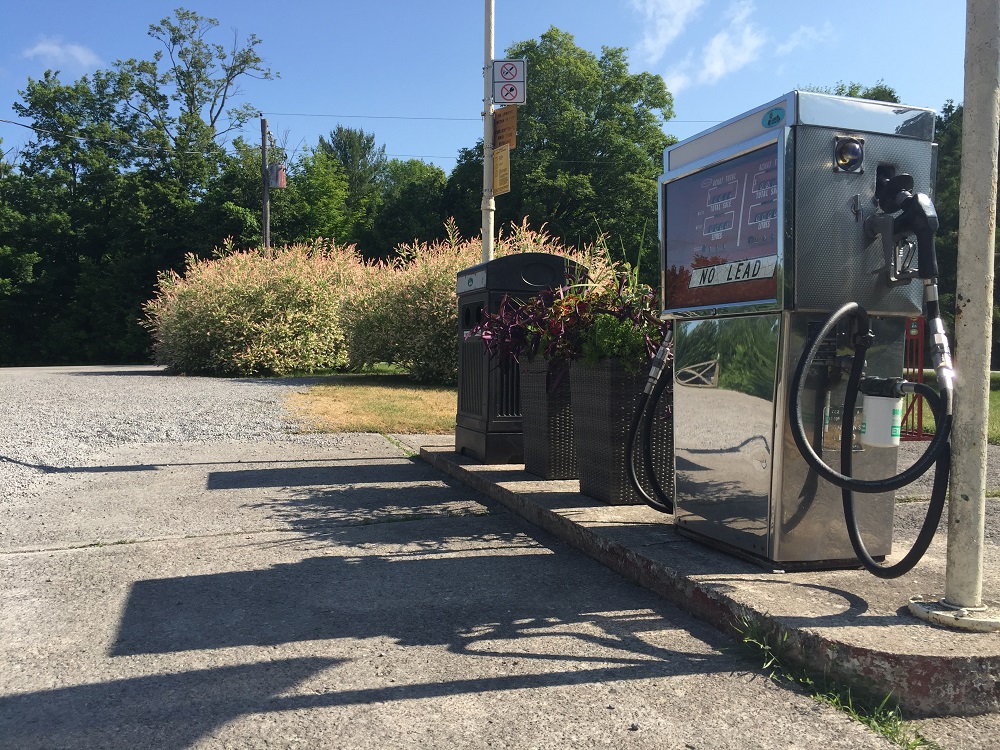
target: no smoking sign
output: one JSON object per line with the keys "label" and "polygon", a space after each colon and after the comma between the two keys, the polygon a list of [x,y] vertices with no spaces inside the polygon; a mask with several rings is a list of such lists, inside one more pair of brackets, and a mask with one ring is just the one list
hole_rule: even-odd
{"label": "no smoking sign", "polygon": [[513,83],[504,83],[500,85],[498,98],[497,96],[495,101],[501,101],[505,103],[524,103],[523,89],[521,84]]}
{"label": "no smoking sign", "polygon": [[526,61],[522,59],[515,59],[511,60],[494,60],[492,68],[493,86],[493,97],[496,102],[506,104],[521,104],[525,102],[525,85]]}

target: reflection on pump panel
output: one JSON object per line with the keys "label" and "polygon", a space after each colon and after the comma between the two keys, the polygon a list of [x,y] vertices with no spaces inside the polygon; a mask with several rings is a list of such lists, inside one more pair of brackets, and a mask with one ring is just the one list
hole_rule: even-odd
{"label": "reflection on pump panel", "polygon": [[674,377],[677,383],[691,387],[712,388],[718,388],[719,372],[719,359],[713,359],[676,370]]}

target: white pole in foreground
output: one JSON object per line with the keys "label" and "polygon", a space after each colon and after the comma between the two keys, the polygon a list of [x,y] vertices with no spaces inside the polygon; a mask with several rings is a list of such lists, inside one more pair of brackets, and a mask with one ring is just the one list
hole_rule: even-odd
{"label": "white pole in foreground", "polygon": [[994,278],[993,263],[995,241],[1000,114],[1000,0],[967,0],[963,123],[955,330],[956,340],[956,393],[952,434],[953,461],[950,488],[945,598],[937,602],[911,602],[911,610],[918,616],[946,626],[967,630],[986,631],[1000,629],[1000,621],[984,607],[982,598],[985,513],[987,425],[989,402],[989,373]]}
{"label": "white pole in foreground", "polygon": [[493,191],[493,123],[492,66],[494,51],[494,0],[485,0],[484,69],[483,67],[484,84],[483,115],[484,119],[482,225],[482,261],[487,262],[493,259],[495,202]]}

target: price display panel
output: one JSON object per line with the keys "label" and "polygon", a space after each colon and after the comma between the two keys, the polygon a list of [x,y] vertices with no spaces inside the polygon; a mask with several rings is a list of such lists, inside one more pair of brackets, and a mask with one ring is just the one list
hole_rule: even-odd
{"label": "price display panel", "polygon": [[777,299],[779,270],[778,245],[778,171],[777,144],[772,144],[668,183],[664,186],[665,224],[665,302],[668,310],[696,307],[749,303]]}

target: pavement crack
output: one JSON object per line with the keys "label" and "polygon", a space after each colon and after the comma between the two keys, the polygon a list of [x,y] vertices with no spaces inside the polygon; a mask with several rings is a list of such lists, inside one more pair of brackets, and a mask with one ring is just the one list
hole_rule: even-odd
{"label": "pavement crack", "polygon": [[290,526],[279,526],[208,533],[169,535],[133,539],[100,540],[75,544],[26,547],[0,550],[0,557],[44,553],[98,549],[116,546],[123,546],[175,541],[221,538],[267,534],[307,534],[313,531],[337,528],[346,528],[447,518],[476,517],[494,515],[496,511],[483,507],[482,509],[433,513],[393,513],[367,518],[345,519],[301,523]]}

